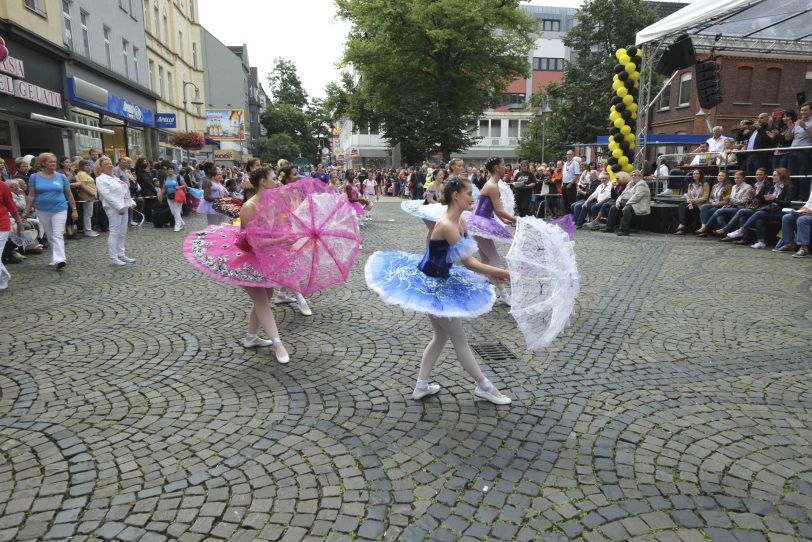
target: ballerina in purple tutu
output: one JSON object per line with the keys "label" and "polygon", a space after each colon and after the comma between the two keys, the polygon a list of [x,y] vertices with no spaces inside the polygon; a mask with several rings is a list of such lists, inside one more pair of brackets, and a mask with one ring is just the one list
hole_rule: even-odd
{"label": "ballerina in purple tutu", "polygon": [[[271,308],[270,299],[277,284],[272,277],[266,277],[261,273],[259,262],[245,238],[245,229],[253,220],[264,192],[277,186],[272,168],[260,167],[251,172],[250,182],[257,193],[242,205],[240,215],[240,226],[224,224],[189,234],[184,244],[184,253],[188,261],[196,268],[211,278],[243,287],[253,303],[249,316],[247,332],[243,342],[244,347],[267,346],[274,346],[277,360],[281,363],[288,363],[290,358],[279,336],[278,328]],[[270,340],[259,338],[257,334],[260,323],[268,334]]]}
{"label": "ballerina in purple tutu", "polygon": [[[472,213],[467,211],[462,215],[468,226],[468,230],[477,243],[482,263],[496,267],[502,267],[501,259],[495,245],[495,241],[506,243],[511,243],[514,235],[500,222],[494,218],[494,214],[503,222],[510,224],[516,224],[516,217],[504,209],[501,202],[499,186],[498,182],[505,173],[505,164],[501,157],[490,157],[485,164],[486,169],[490,173],[490,177],[481,190]],[[497,289],[502,300],[506,303],[510,304],[510,298],[504,283],[497,283]]]}

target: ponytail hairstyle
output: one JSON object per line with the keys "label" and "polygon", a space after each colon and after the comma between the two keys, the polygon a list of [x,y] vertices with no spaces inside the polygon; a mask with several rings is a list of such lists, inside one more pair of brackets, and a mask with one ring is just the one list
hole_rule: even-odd
{"label": "ponytail hairstyle", "polygon": [[251,184],[254,189],[258,189],[260,184],[262,180],[268,177],[268,174],[273,170],[269,167],[259,167],[251,171],[249,180]]}
{"label": "ponytail hairstyle", "polygon": [[502,158],[497,156],[490,157],[485,163],[485,167],[488,172],[492,174],[495,169],[495,167],[504,162]]}
{"label": "ponytail hairstyle", "polygon": [[462,179],[458,177],[452,177],[443,183],[442,192],[442,204],[448,205],[452,200],[453,194],[461,192],[470,186],[470,182],[466,179]]}
{"label": "ponytail hairstyle", "polygon": [[288,165],[280,168],[277,177],[280,183],[284,185],[290,182],[290,178],[293,167]]}

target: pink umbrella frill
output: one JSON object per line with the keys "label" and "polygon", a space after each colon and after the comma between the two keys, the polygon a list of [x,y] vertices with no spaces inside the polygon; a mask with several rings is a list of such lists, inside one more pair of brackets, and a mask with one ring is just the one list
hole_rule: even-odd
{"label": "pink umbrella frill", "polygon": [[259,262],[263,275],[273,278],[280,285],[306,296],[347,280],[353,264],[359,252],[361,240],[357,221],[354,211],[345,197],[333,193],[323,182],[306,176],[293,184],[265,192],[257,208],[256,216],[247,229],[246,236]]}

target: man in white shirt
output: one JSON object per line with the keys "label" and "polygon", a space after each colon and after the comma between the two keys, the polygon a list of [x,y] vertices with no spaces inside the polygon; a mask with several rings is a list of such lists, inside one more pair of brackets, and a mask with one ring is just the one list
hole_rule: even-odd
{"label": "man in white shirt", "polygon": [[707,142],[702,142],[696,152],[697,154],[695,155],[689,165],[699,165],[710,164],[709,159],[708,161],[709,145]]}
{"label": "man in white shirt", "polygon": [[708,145],[710,153],[717,153],[721,152],[725,138],[722,134],[723,129],[722,126],[715,126],[712,131],[712,136],[706,142]]}
{"label": "man in white shirt", "polygon": [[578,211],[576,219],[576,226],[580,229],[585,223],[588,212],[593,218],[593,226],[598,224],[595,218],[602,205],[611,199],[612,187],[609,174],[604,171],[599,176],[600,183],[582,204],[576,208]]}
{"label": "man in white shirt", "polygon": [[573,150],[568,150],[566,154],[567,158],[562,170],[562,183],[565,209],[569,208],[577,200],[576,186],[577,182],[580,177],[581,171],[579,162],[575,159]]}

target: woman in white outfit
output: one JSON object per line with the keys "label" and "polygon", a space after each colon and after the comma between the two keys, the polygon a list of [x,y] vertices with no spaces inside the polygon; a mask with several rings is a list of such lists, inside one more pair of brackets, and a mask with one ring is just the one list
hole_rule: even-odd
{"label": "woman in white outfit", "polygon": [[112,266],[122,266],[137,261],[125,255],[125,245],[128,229],[128,210],[135,205],[129,190],[129,185],[117,177],[113,176],[113,165],[110,159],[106,157],[102,157],[95,163],[96,183],[97,191],[109,223],[108,254]]}
{"label": "woman in white outfit", "polygon": [[180,188],[186,190],[187,186],[184,182],[183,178],[177,175],[176,169],[174,165],[169,163],[166,168],[167,175],[159,198],[160,201],[167,197],[167,202],[174,219],[174,231],[177,232],[183,229],[185,225],[182,216],[182,203],[175,202],[175,191]]}

